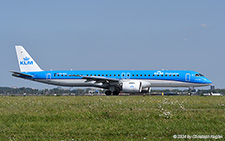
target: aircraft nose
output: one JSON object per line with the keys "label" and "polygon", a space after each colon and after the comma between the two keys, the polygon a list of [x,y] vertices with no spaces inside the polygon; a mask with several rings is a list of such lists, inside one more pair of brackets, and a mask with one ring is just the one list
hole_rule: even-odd
{"label": "aircraft nose", "polygon": [[210,85],[211,83],[212,85],[212,81],[206,78],[205,81],[205,83]]}

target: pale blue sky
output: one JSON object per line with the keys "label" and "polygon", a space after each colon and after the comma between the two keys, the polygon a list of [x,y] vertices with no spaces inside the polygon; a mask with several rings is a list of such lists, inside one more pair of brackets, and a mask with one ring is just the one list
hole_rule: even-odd
{"label": "pale blue sky", "polygon": [[0,3],[0,41],[1,53],[0,86],[9,86],[41,88],[50,87],[49,85],[32,82],[12,77],[9,72],[11,70],[19,70],[14,45],[23,45],[39,65],[45,70],[88,69],[86,70],[97,69],[134,69],[138,70],[165,69],[193,70],[201,73],[214,82],[217,88],[225,88],[225,67],[224,63],[225,45],[225,0],[182,0],[173,0],[169,1],[165,0],[143,0],[139,1],[129,0],[118,0],[108,1],[104,0],[98,1],[88,0],[76,1],[72,0],[62,1],[44,0],[34,1],[36,0],[16,1],[9,0]]}

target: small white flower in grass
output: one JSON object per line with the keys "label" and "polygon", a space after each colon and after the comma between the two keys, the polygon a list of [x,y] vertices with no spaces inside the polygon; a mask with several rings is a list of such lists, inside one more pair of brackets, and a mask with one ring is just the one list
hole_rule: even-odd
{"label": "small white flower in grass", "polygon": [[179,104],[179,106],[181,109],[185,109],[183,103]]}
{"label": "small white flower in grass", "polygon": [[146,137],[144,137],[144,140],[146,140]]}
{"label": "small white flower in grass", "polygon": [[170,112],[166,110],[164,112],[162,109],[162,114],[159,114],[160,117],[164,117],[166,119],[170,119],[172,116],[171,112]]}

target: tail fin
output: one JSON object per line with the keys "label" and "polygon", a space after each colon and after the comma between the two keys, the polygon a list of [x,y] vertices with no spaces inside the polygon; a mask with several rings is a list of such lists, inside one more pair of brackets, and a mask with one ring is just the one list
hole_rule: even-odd
{"label": "tail fin", "polygon": [[43,71],[37,64],[33,59],[22,46],[15,46],[18,60],[21,73],[22,72],[30,72],[39,71]]}

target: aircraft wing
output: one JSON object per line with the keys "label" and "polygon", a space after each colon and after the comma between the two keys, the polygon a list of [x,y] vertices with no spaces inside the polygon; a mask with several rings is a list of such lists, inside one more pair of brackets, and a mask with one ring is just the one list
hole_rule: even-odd
{"label": "aircraft wing", "polygon": [[95,81],[97,81],[94,83],[107,83],[114,82],[118,82],[121,80],[113,78],[109,78],[97,76],[82,76],[78,75],[78,77],[82,77],[82,79],[87,79],[86,82]]}
{"label": "aircraft wing", "polygon": [[11,74],[16,77],[27,77],[32,78],[34,76],[32,75],[26,74],[18,72],[13,71],[9,71],[14,74]]}

